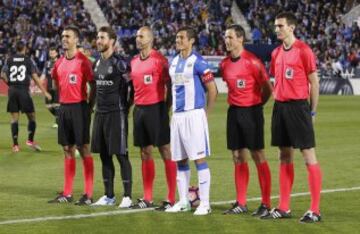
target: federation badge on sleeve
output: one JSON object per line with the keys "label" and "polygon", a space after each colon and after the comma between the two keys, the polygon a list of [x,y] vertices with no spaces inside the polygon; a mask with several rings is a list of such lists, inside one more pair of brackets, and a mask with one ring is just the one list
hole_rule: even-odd
{"label": "federation badge on sleeve", "polygon": [[76,74],[69,74],[69,83],[72,84],[76,84],[77,82],[77,78]]}
{"label": "federation badge on sleeve", "polygon": [[240,89],[244,89],[246,86],[246,81],[241,79],[237,79],[239,80],[236,80],[236,87]]}
{"label": "federation badge on sleeve", "polygon": [[148,84],[147,85],[152,83],[153,81],[152,75],[144,75],[144,84]]}
{"label": "federation badge on sleeve", "polygon": [[285,73],[285,78],[288,79],[293,79],[293,76],[294,72],[292,68],[286,68]]}

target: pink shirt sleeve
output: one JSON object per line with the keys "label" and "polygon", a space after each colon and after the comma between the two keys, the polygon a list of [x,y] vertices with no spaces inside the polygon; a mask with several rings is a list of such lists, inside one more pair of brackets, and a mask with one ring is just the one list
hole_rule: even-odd
{"label": "pink shirt sleeve", "polygon": [[301,57],[302,61],[305,71],[306,74],[308,75],[316,71],[317,70],[316,63],[316,59],[314,54],[311,48],[307,47],[302,50],[302,55]]}
{"label": "pink shirt sleeve", "polygon": [[86,80],[89,81],[89,82],[94,80],[94,76],[92,68],[92,64],[91,63],[88,59],[84,59],[82,70],[83,73]]}

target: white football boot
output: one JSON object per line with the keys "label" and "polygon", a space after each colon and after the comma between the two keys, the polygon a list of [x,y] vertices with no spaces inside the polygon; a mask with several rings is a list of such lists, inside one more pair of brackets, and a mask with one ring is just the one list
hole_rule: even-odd
{"label": "white football boot", "polygon": [[115,197],[111,198],[110,198],[105,195],[103,196],[97,201],[90,206],[111,206],[115,205],[116,201]]}
{"label": "white football boot", "polygon": [[132,205],[132,201],[130,197],[126,196],[127,197],[123,197],[123,198],[120,204],[119,203],[119,208],[128,208]]}
{"label": "white football boot", "polygon": [[187,202],[189,201],[185,202],[180,201],[176,203],[171,207],[165,210],[165,212],[173,213],[182,212],[186,212],[191,210],[191,207],[189,202]]}
{"label": "white football boot", "polygon": [[194,213],[194,215],[207,215],[211,213],[211,209],[209,204],[205,204],[201,202],[200,203],[200,204],[196,209]]}

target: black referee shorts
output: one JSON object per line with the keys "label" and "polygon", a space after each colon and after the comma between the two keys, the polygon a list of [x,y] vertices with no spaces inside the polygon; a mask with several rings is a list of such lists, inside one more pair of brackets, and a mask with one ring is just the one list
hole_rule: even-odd
{"label": "black referee shorts", "polygon": [[106,151],[110,155],[117,154],[121,154],[123,155],[127,153],[128,122],[127,115],[124,111],[114,111],[116,112],[102,113],[96,113],[93,124],[91,146],[91,151],[94,153],[100,153]]}
{"label": "black referee shorts", "polygon": [[313,126],[312,122],[311,111],[309,103],[305,100],[282,102],[275,101],[273,110],[272,119],[272,145],[282,147],[290,147],[303,149],[307,149],[315,147],[315,139]]}
{"label": "black referee shorts", "polygon": [[63,146],[74,145],[81,146],[85,144],[89,144],[90,135],[89,132],[91,118],[88,104],[85,101],[80,103],[68,104],[61,104],[59,109],[58,137],[58,143]]}
{"label": "black referee shorts", "polygon": [[27,113],[31,113],[35,112],[34,104],[29,92],[28,88],[19,88],[11,86],[10,85],[8,92],[8,97],[7,112],[14,113],[18,112]]}
{"label": "black referee shorts", "polygon": [[134,129],[133,133],[134,137],[134,145],[136,146],[143,147],[151,145],[157,146],[161,146],[170,143],[170,129],[169,122],[168,109],[164,101],[156,104],[144,106],[135,106],[133,113]]}
{"label": "black referee shorts", "polygon": [[45,98],[45,104],[58,104],[59,102],[58,95],[58,91],[54,89],[49,89],[48,91],[52,98],[52,100],[47,100],[49,99]]}
{"label": "black referee shorts", "polygon": [[228,108],[227,121],[227,148],[230,150],[236,150],[240,149],[247,148],[251,150],[255,150],[264,149],[264,124],[263,109],[262,105],[258,105],[250,107],[243,107],[231,106]]}

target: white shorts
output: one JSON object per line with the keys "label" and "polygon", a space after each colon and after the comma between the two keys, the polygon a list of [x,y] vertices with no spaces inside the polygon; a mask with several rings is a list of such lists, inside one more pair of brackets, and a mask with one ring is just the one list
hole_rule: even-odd
{"label": "white shorts", "polygon": [[207,118],[204,109],[197,109],[178,113],[173,113],[171,121],[171,152],[173,161],[178,161],[189,158],[191,160],[195,160],[203,158],[210,155],[209,135]]}

